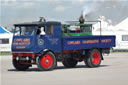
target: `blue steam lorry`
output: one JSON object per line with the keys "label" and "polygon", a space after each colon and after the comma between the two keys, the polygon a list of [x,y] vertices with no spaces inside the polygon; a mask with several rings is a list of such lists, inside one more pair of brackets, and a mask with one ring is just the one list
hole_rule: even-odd
{"label": "blue steam lorry", "polygon": [[13,66],[18,70],[26,70],[34,64],[38,66],[39,70],[47,71],[52,70],[57,66],[57,61],[58,61],[62,62],[65,67],[71,68],[76,66],[78,62],[84,61],[87,67],[91,67],[91,68],[100,66],[101,62],[102,59],[103,61],[103,54],[105,53],[109,54],[110,52],[110,48],[114,47],[115,45],[115,36],[109,36],[101,35],[97,36],[92,34],[92,24],[87,24],[83,21],[78,21],[81,23],[67,24],[61,24],[60,22],[54,21],[48,21],[41,19],[39,20],[41,21],[27,23],[15,24],[14,25],[15,28],[14,33],[12,44],[12,54],[13,54],[12,58]]}

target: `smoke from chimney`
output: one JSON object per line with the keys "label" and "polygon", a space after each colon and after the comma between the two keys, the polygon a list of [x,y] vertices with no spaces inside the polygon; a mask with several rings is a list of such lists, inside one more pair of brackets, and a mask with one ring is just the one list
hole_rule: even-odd
{"label": "smoke from chimney", "polygon": [[98,8],[102,5],[99,3],[105,1],[103,0],[99,1],[97,0],[93,0],[89,1],[89,0],[85,3],[87,4],[83,7],[82,14],[81,15],[83,16],[84,20],[88,14],[93,12],[97,10],[98,10]]}

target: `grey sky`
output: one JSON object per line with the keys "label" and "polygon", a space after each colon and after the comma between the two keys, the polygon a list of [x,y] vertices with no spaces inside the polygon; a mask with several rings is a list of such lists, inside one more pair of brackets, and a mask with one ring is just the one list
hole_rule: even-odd
{"label": "grey sky", "polygon": [[[43,1],[35,0],[37,1],[31,0],[5,0],[7,1],[2,1],[1,10],[1,15],[2,25],[6,26],[10,26],[12,24],[19,22],[29,21],[33,20],[37,20],[39,18],[37,17],[43,16],[47,19],[52,20],[67,20],[74,19],[78,18],[82,9],[82,8],[84,5],[81,0],[79,1],[75,1],[75,4],[72,0],[68,1],[62,0],[64,1],[52,0],[41,0]],[[78,4],[76,3],[79,2]],[[83,6],[80,6],[81,5]]]}
{"label": "grey sky", "polygon": [[109,19],[113,21],[114,24],[116,24],[123,20],[123,19],[127,18],[128,14],[128,1],[126,0],[1,0],[1,4],[0,5],[1,9],[0,16],[1,22],[0,24],[5,27],[9,27],[16,23],[23,22],[25,22],[39,20],[40,15],[41,16],[43,16],[48,20],[55,20],[64,21],[77,20],[79,17],[83,8],[88,8],[92,12],[88,13],[87,19],[89,19],[93,20],[98,18],[98,16],[104,16]]}

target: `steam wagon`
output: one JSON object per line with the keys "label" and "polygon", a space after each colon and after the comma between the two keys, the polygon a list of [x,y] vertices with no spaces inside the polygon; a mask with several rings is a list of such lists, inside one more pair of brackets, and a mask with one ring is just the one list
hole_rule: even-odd
{"label": "steam wagon", "polygon": [[101,54],[105,53],[109,54],[110,52],[110,48],[114,47],[115,45],[115,36],[110,36],[100,35],[96,36],[92,34],[92,24],[81,23],[69,24],[61,24],[61,22],[53,21],[49,21],[43,20],[45,21],[39,20],[41,21],[26,23],[14,24],[15,30],[13,37],[12,46],[12,54],[13,54],[12,58],[13,66],[18,70],[26,70],[34,64],[38,66],[39,70],[47,71],[52,70],[57,66],[57,61],[60,62],[62,62],[64,66],[68,68],[72,68],[76,66],[78,62],[80,62],[84,61],[87,67],[91,67],[91,68],[95,67],[99,67],[103,59],[103,55]]}

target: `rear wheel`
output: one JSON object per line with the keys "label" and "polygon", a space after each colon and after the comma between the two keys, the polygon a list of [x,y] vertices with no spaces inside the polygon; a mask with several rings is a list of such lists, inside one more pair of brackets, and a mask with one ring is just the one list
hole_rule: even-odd
{"label": "rear wheel", "polygon": [[72,68],[76,66],[77,65],[77,61],[72,58],[65,58],[63,62],[62,62],[65,67]]}
{"label": "rear wheel", "polygon": [[47,71],[51,70],[56,67],[56,60],[55,56],[52,52],[48,52],[44,54],[39,57],[36,62],[39,69],[39,70],[46,71]]}
{"label": "rear wheel", "polygon": [[21,64],[20,65],[20,61],[18,61],[15,59],[13,59],[13,65],[16,69],[20,71],[24,71],[28,69],[30,66],[31,65]]}
{"label": "rear wheel", "polygon": [[90,68],[95,67],[96,67],[100,66],[101,60],[101,54],[99,50],[97,49],[92,49],[94,50],[90,50],[87,55],[87,56],[84,60],[84,61],[87,66],[88,67],[92,67]]}

